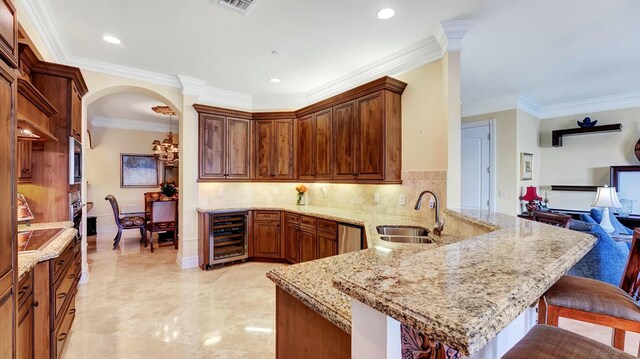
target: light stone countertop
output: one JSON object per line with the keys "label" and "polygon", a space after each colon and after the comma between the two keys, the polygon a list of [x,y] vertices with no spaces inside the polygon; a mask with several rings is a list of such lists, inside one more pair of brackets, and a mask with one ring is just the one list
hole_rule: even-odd
{"label": "light stone countertop", "polygon": [[444,210],[445,217],[456,220],[458,226],[480,226],[488,233],[470,238],[446,234],[452,226],[445,226],[445,235],[433,244],[401,244],[382,241],[376,229],[377,225],[409,225],[426,227],[424,218],[407,217],[314,206],[276,205],[249,205],[232,207],[198,208],[199,212],[221,213],[248,210],[283,210],[363,226],[367,237],[369,249],[275,269],[266,274],[274,283],[346,332],[351,333],[351,299],[354,298],[456,349],[463,355],[474,354],[543,294],[551,285],[591,249],[596,241],[595,237],[493,212],[473,210]]}
{"label": "light stone countertop", "polygon": [[52,222],[50,223],[34,223],[29,226],[21,225],[17,228],[19,232],[36,230],[53,229],[65,229],[60,233],[43,248],[28,251],[18,252],[18,281],[27,273],[34,268],[37,263],[52,259],[58,257],[75,237],[77,232],[72,226],[73,222]]}

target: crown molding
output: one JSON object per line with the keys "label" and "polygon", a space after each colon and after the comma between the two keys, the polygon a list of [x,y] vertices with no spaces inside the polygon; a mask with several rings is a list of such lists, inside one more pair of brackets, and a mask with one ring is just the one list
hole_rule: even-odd
{"label": "crown molding", "polygon": [[516,104],[516,108],[526,112],[535,117],[541,120],[542,114],[543,109],[542,105],[537,102],[529,97],[521,94],[517,100]]}
{"label": "crown molding", "polygon": [[198,101],[214,105],[227,107],[235,109],[246,110],[253,110],[253,99],[251,95],[243,93],[226,90],[209,86],[203,86],[199,98],[198,96]]}
{"label": "crown molding", "polygon": [[302,94],[285,94],[281,95],[254,95],[252,105],[254,111],[272,111],[293,110],[305,107],[311,103],[306,95]]}
{"label": "crown molding", "polygon": [[[162,122],[154,121],[135,120],[116,118],[96,117],[91,120],[92,127],[99,127],[142,131],[167,133],[168,131],[167,124]],[[178,133],[178,128],[174,128],[173,133]]]}
{"label": "crown molding", "polygon": [[54,58],[58,62],[65,63],[70,56],[67,44],[61,32],[52,6],[49,0],[18,0],[23,7],[34,26],[42,38],[46,46]]}
{"label": "crown molding", "polygon": [[180,82],[176,76],[168,75],[150,71],[143,70],[126,66],[118,65],[91,59],[74,56],[71,56],[64,62],[70,65],[86,70],[132,79],[144,81],[167,86],[180,88]]}
{"label": "crown molding", "polygon": [[546,106],[542,109],[540,118],[545,119],[582,114],[592,113],[606,111],[623,109],[636,107],[640,107],[640,91],[631,92],[607,96],[598,97],[574,101]]}
{"label": "crown molding", "polygon": [[434,37],[440,46],[441,48],[441,55],[442,57],[446,51],[462,51],[462,40],[463,38],[474,23],[474,20],[451,20],[441,22],[435,32]]}
{"label": "crown molding", "polygon": [[179,82],[182,89],[183,95],[190,96],[200,97],[202,93],[203,88],[206,84],[206,81],[199,79],[182,75],[178,75]]}
{"label": "crown molding", "polygon": [[336,79],[324,85],[305,93],[309,103],[314,103],[338,94],[383,76],[392,76],[409,71],[426,64],[434,62],[442,58],[440,45],[436,40],[434,36],[430,36],[418,42],[397,52],[387,56],[369,65],[363,67],[351,73]]}

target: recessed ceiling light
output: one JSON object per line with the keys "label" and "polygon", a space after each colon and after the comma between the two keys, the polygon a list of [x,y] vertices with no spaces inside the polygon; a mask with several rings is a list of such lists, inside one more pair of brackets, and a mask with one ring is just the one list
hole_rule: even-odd
{"label": "recessed ceiling light", "polygon": [[121,42],[121,40],[113,36],[109,35],[105,35],[101,38],[103,38],[103,40],[109,43],[114,44],[120,44]]}
{"label": "recessed ceiling light", "polygon": [[277,50],[273,50],[272,52],[271,50],[271,54],[275,56],[280,54],[279,53]]}
{"label": "recessed ceiling light", "polygon": [[272,78],[271,77],[270,82],[275,83],[279,83],[282,81],[278,78]]}
{"label": "recessed ceiling light", "polygon": [[390,8],[386,8],[379,10],[377,14],[378,19],[380,19],[384,20],[392,18],[395,14],[395,10]]}

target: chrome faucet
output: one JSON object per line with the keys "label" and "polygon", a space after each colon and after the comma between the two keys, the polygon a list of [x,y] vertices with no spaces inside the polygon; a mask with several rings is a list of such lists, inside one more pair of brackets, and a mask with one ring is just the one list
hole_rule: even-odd
{"label": "chrome faucet", "polygon": [[414,210],[420,210],[423,197],[426,194],[430,194],[433,196],[435,203],[435,224],[433,228],[434,234],[440,236],[443,230],[445,224],[445,220],[440,218],[440,202],[438,196],[433,192],[428,190],[424,190],[426,191],[421,192],[415,205]]}

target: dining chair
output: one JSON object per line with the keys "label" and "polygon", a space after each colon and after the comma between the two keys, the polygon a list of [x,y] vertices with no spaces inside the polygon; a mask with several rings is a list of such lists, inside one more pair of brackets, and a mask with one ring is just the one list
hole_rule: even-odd
{"label": "dining chair", "polygon": [[113,195],[110,194],[105,197],[105,200],[109,201],[113,211],[115,222],[118,228],[118,231],[114,240],[113,249],[115,250],[119,245],[122,234],[122,230],[133,229],[139,229],[141,234],[141,241],[146,244],[145,217],[145,212],[123,213],[120,212],[120,208],[116,199]]}
{"label": "dining chair", "polygon": [[572,217],[569,215],[554,213],[534,211],[532,215],[534,221],[551,225],[564,228],[569,228]]}
{"label": "dining chair", "polygon": [[163,200],[152,200],[150,203],[150,210],[149,219],[146,225],[146,230],[150,232],[149,241],[150,248],[152,253],[154,252],[153,237],[153,232],[158,232],[173,231],[173,242],[175,249],[178,249],[177,233],[178,215],[178,199],[165,199]]}
{"label": "dining chair", "polygon": [[640,298],[640,228],[634,231],[630,254],[619,287],[600,281],[586,278],[564,275],[539,299],[538,323],[558,326],[559,317],[568,318],[605,326],[613,328],[612,346],[624,351],[625,332],[629,331],[640,333],[640,306],[637,302]]}

